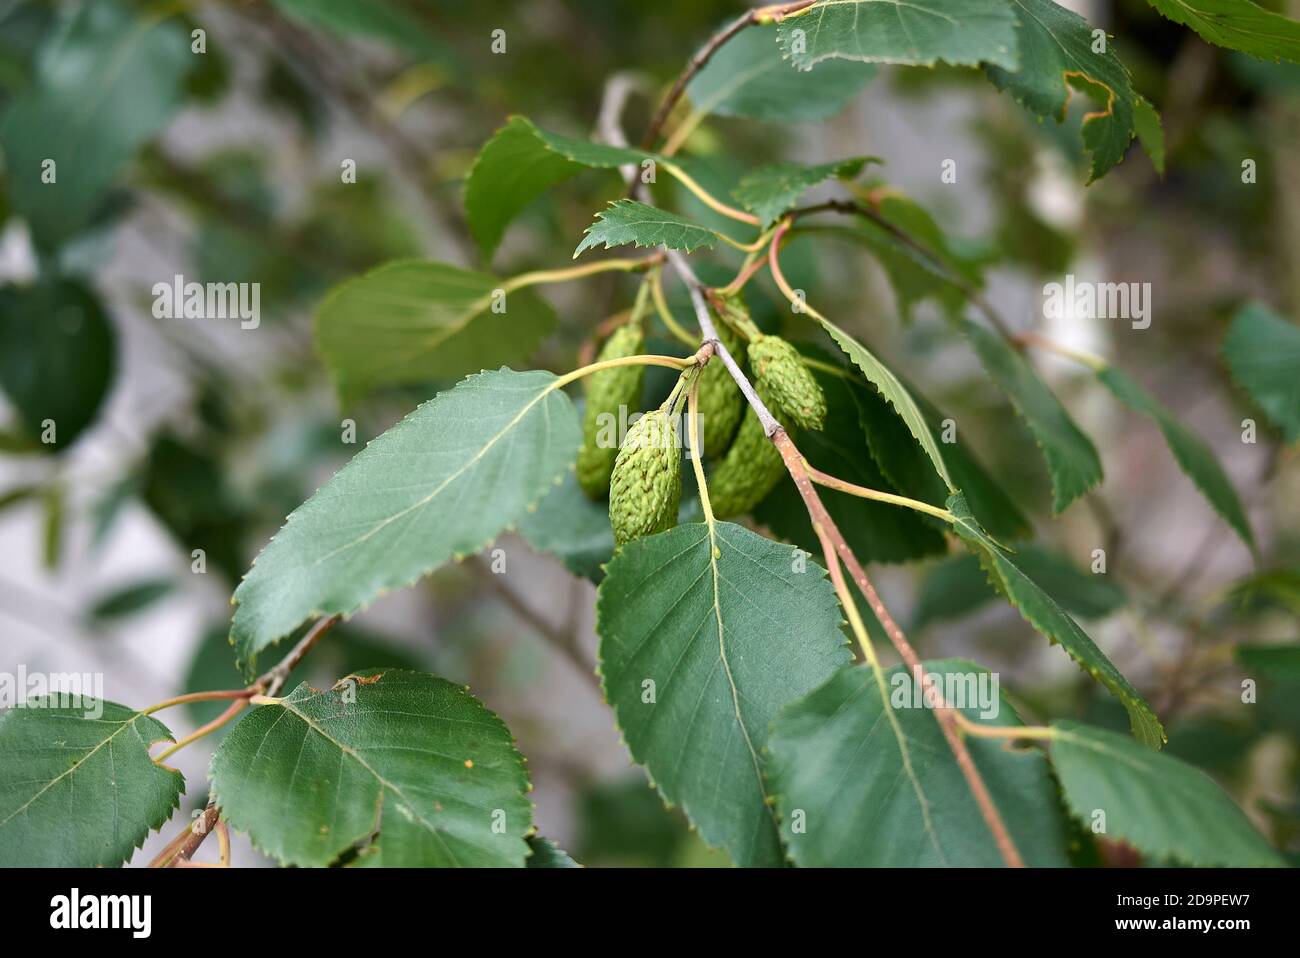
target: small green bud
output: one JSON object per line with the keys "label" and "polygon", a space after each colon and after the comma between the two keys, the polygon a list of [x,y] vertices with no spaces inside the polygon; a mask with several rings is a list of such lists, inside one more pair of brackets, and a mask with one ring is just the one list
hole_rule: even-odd
{"label": "small green bud", "polygon": [[[599,371],[587,377],[583,428],[584,434],[576,465],[576,474],[580,486],[589,497],[599,499],[606,494],[618,449],[617,438],[620,408],[637,408],[641,397],[645,366],[633,365]],[[644,347],[644,334],[638,321],[620,327],[606,340],[597,358],[601,361],[641,354]],[[602,420],[607,414],[613,417],[602,429]]]}
{"label": "small green bud", "polygon": [[636,538],[665,531],[676,524],[681,494],[681,461],[679,437],[671,419],[664,410],[655,410],[642,416],[629,428],[615,461],[609,487],[609,512],[616,545],[620,546]]}
{"label": "small green bud", "polygon": [[778,336],[763,336],[751,342],[748,348],[749,361],[755,376],[755,385],[772,397],[771,405],[773,413],[780,419],[787,418],[796,425],[807,429],[822,430],[827,408],[825,395],[805,364],[802,357],[792,345]]}

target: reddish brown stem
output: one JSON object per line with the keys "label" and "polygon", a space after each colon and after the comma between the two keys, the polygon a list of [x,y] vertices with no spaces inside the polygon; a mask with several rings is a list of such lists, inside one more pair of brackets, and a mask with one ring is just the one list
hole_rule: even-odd
{"label": "reddish brown stem", "polygon": [[723,45],[742,30],[759,20],[760,16],[779,18],[810,6],[816,0],[798,0],[794,2],[751,9],[723,28],[698,50],[678,77],[660,103],[641,141],[642,149],[650,149],[659,135],[673,108],[680,99],[689,83]]}
{"label": "reddish brown stem", "polygon": [[213,829],[219,817],[219,813],[215,805],[209,804],[200,816],[166,846],[150,864],[150,868],[178,867],[181,863],[190,859]]}
{"label": "reddish brown stem", "polygon": [[317,621],[310,630],[278,664],[258,678],[250,688],[260,688],[266,696],[275,696],[283,685],[288,676],[321,638],[340,621],[341,616],[336,614]]}
{"label": "reddish brown stem", "polygon": [[[924,671],[919,658],[896,622],[888,612],[869,579],[822,502],[812,482],[807,464],[784,430],[779,428],[771,437],[792,477],[823,543],[834,550],[825,557],[833,577],[839,576],[839,561],[843,560],[845,566],[902,659],[914,673],[924,677]],[[954,712],[939,696],[935,711],[936,719],[989,828],[1003,860],[1011,867],[1024,867],[1024,863],[957,727]]]}
{"label": "reddish brown stem", "polygon": [[832,200],[813,206],[806,207],[793,211],[796,217],[818,212],[838,212],[856,215],[869,220],[938,269],[976,307],[1004,338],[1019,350],[1023,348],[1002,318],[975,286],[952,269],[940,254],[908,232],[890,221],[870,205],[845,200]]}

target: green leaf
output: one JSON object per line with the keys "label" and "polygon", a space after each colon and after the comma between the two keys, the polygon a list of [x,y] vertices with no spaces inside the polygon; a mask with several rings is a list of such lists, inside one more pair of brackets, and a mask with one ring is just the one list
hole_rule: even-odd
{"label": "green leaf", "polygon": [[1262,644],[1238,646],[1235,651],[1236,658],[1244,666],[1267,674],[1276,679],[1295,682],[1300,680],[1300,644]]}
{"label": "green leaf", "polygon": [[523,866],[528,850],[524,837],[532,828],[527,774],[506,725],[462,687],[431,675],[394,669],[364,672],[341,680],[329,691],[316,691],[303,682],[289,696],[255,708],[224,739],[211,763],[212,793],[227,822],[250,836],[255,845],[285,865],[326,866],[378,832],[360,853],[366,864],[393,867],[460,867]]}
{"label": "green leaf", "polygon": [[[1082,127],[1083,146],[1092,154],[1089,182],[1099,178],[1122,160],[1135,133],[1135,98],[1128,71],[1111,48],[1109,37],[1105,39],[1104,52],[1094,52],[1093,28],[1081,17],[1049,0],[1010,0],[1019,19],[1020,68],[991,64],[986,67],[990,80],[1038,116],[1064,120],[1072,90],[1084,91],[1099,103],[1098,109],[1085,115]],[[1143,121],[1149,128],[1150,116]]]}
{"label": "green leaf", "polygon": [[26,455],[40,452],[43,448],[41,443],[32,437],[28,436],[26,432],[18,429],[0,429],[0,452],[9,455]]}
{"label": "green leaf", "polygon": [[42,487],[25,485],[13,487],[0,494],[0,512],[17,505],[25,503],[38,497]]}
{"label": "green leaf", "polygon": [[[321,642],[289,675],[286,687],[305,681],[316,686],[329,685],[342,676],[365,669],[393,668],[420,671],[427,665],[425,658],[392,637],[372,632],[353,623],[341,623],[331,629],[326,640]],[[183,686],[187,691],[205,691],[238,688],[247,684],[236,664],[227,623],[207,628],[189,663]],[[216,718],[229,704],[223,701],[195,701],[187,704],[186,709],[194,726],[202,725]],[[304,627],[272,646],[269,654],[279,660],[306,631]],[[222,736],[226,729],[219,729],[211,736],[215,740]]]}
{"label": "green leaf", "polygon": [[[27,218],[39,246],[54,247],[82,231],[137,150],[168,123],[182,102],[184,77],[194,63],[189,36],[171,19],[137,17],[116,3],[86,3],[71,8],[39,52],[33,81],[13,97],[0,120],[0,137],[14,210]],[[54,182],[43,181],[46,160],[54,160]]]}
{"label": "green leaf", "polygon": [[919,583],[911,628],[915,632],[935,623],[959,619],[988,604],[998,593],[989,582],[978,557],[972,554],[954,556],[937,564],[927,571]]}
{"label": "green leaf", "polygon": [[396,4],[386,0],[369,0],[365,3],[355,3],[348,0],[273,0],[274,6],[285,15],[313,27],[318,27],[342,36],[363,35],[383,40],[411,53],[441,60],[449,57],[449,49],[422,25],[420,18],[411,16],[403,10],[400,1]]}
{"label": "green leaf", "polygon": [[1249,0],[1148,0],[1151,6],[1170,19],[1191,28],[1209,43],[1246,53],[1263,60],[1300,62],[1300,22],[1266,9]]}
{"label": "green leaf", "polygon": [[[950,493],[923,450],[914,442],[903,422],[879,394],[869,390],[858,390],[854,392],[862,426],[873,457],[890,483],[905,495],[939,506],[944,505]],[[1002,487],[970,453],[958,431],[953,442],[940,442],[939,449],[956,485],[965,494],[973,512],[983,527],[999,538],[1014,539],[1029,535],[1030,523]],[[943,433],[944,415],[908,383],[903,383],[915,400],[932,432]]]}
{"label": "green leaf", "polygon": [[[797,437],[800,452],[817,468],[854,484],[889,492],[897,491],[881,472],[868,447],[859,416],[858,396],[886,407],[886,415],[898,422],[903,441],[911,448],[917,448],[899,420],[875,394],[874,387],[814,367],[812,373],[826,396],[828,410],[822,431],[802,431]],[[902,562],[942,553],[947,549],[941,524],[914,511],[824,488],[819,494],[850,547],[862,562]],[[821,554],[820,543],[801,497],[792,480],[786,477],[755,511],[756,520],[813,555]]]}
{"label": "green leaf", "polygon": [[576,868],[583,867],[553,841],[537,834],[526,839],[531,853],[526,862],[526,868]]}
{"label": "green leaf", "polygon": [[926,0],[922,3],[899,0],[823,0],[804,10],[786,17],[779,23],[777,37],[784,53],[799,69],[808,69],[828,58],[911,65],[932,66],[938,61],[967,66],[990,63],[1014,70],[1018,64],[1016,18],[1004,0]]}
{"label": "green leaf", "polygon": [[114,867],[129,859],[150,832],[167,822],[185,787],[181,773],[154,763],[147,749],[157,741],[173,741],[170,731],[154,718],[113,702],[83,699],[79,707],[50,707],[54,701],[38,699],[0,714],[0,867]]}
{"label": "green leaf", "polygon": [[864,346],[835,324],[824,318],[818,318],[821,325],[865,376],[879,391],[881,396],[889,402],[934,465],[936,471],[949,491],[956,491],[945,461],[920,409],[916,402],[894,373],[890,370]]}
{"label": "green leaf", "polygon": [[1077,498],[1102,481],[1103,473],[1099,456],[1091,441],[1078,428],[1062,405],[1026,359],[997,334],[969,321],[964,321],[962,325],[985,369],[1007,396],[1032,433],[1047,463],[1053,490],[1053,511],[1059,514]]}
{"label": "green leaf", "polygon": [[136,581],[130,584],[110,591],[94,599],[87,614],[93,620],[103,622],[128,617],[143,611],[169,595],[177,585],[171,578],[150,578]]}
{"label": "green leaf", "polygon": [[1113,367],[1107,367],[1098,371],[1098,378],[1119,400],[1132,409],[1153,419],[1162,433],[1176,461],[1217,512],[1251,549],[1255,550],[1255,541],[1249,521],[1233,486],[1212,450],[1183,424],[1162,404],[1128,376]]}
{"label": "green leaf", "polygon": [[555,489],[547,494],[532,512],[527,513],[519,523],[518,532],[535,550],[556,554],[572,573],[598,583],[603,577],[602,567],[613,556],[614,544],[607,502],[592,500],[581,490],[573,473],[569,471]]}
{"label": "green leaf", "polygon": [[54,421],[54,443],[35,445],[35,449],[66,450],[96,420],[111,385],[116,367],[116,337],[97,295],[77,281],[61,280],[24,287],[7,286],[0,289],[0,387],[15,409],[18,431],[32,442],[43,437],[45,420]]}
{"label": "green leaf", "polygon": [[746,175],[732,192],[733,197],[747,210],[760,218],[762,227],[766,228],[778,219],[780,215],[793,206],[804,192],[829,178],[850,179],[856,177],[867,163],[881,162],[877,157],[859,157],[813,166],[784,162],[763,167]]}
{"label": "green leaf", "polygon": [[614,168],[628,163],[637,164],[650,154],[555,135],[542,130],[525,117],[516,115],[508,120],[481,149],[466,179],[464,197],[468,223],[485,261],[490,259],[511,220],[548,189],[588,168]]}
{"label": "green leaf", "polygon": [[[1081,571],[1071,562],[1058,554],[1034,545],[1024,545],[1016,554],[1017,566],[1065,611],[1083,618],[1103,618],[1122,606],[1126,600],[1124,591],[1104,576]],[[936,622],[960,618],[998,596],[975,555],[958,555],[934,567],[926,576],[920,586],[914,620],[914,629]]]}
{"label": "green leaf", "polygon": [[523,362],[555,327],[556,317],[549,305],[528,288],[502,295],[503,281],[491,275],[426,260],[398,260],[334,286],[316,310],[315,337],[322,356],[334,376],[345,406],[376,387],[454,379],[481,369]]}
{"label": "green leaf", "polygon": [[1300,441],[1300,376],[1295,375],[1300,366],[1300,329],[1261,303],[1251,303],[1242,307],[1235,315],[1224,345],[1224,354],[1233,378],[1250,396],[1272,422],[1282,430],[1286,443]]}
{"label": "green leaf", "polygon": [[554,375],[543,371],[519,372],[504,369],[472,376],[425,403],[366,447],[291,515],[254,564],[235,593],[232,638],[239,657],[251,671],[256,654],[312,616],[353,613],[391,589],[407,586],[448,560],[474,554],[525,514],[573,464],[582,435],[576,411]]}
{"label": "green leaf", "polygon": [[849,660],[835,594],[822,569],[810,563],[802,573],[793,572],[793,550],[730,523],[693,523],[629,543],[616,554],[599,589],[597,609],[603,687],[634,759],[645,766],[667,802],[681,805],[707,843],[725,848],[739,866],[778,866],[783,858],[772,810],[765,800],[762,753],[771,720],[783,705],[809,692]]}
{"label": "green leaf", "polygon": [[229,581],[237,580],[246,567],[248,547],[246,526],[252,524],[243,496],[232,487],[230,471],[211,442],[183,440],[167,428],[156,437],[143,464],[138,490],[144,502],[180,548],[182,554],[189,555],[194,548],[203,548],[209,571],[216,569]]}
{"label": "green leaf", "polygon": [[667,809],[653,787],[641,773],[584,783],[575,797],[575,820],[578,826],[578,835],[573,842],[579,860],[598,866],[667,868],[682,858],[682,847],[692,837],[686,816],[678,810]]}
{"label": "green leaf", "polygon": [[[517,531],[533,549],[557,556],[570,572],[598,584],[604,578],[604,567],[613,555],[615,547],[607,500],[592,500],[579,488],[574,472],[566,474],[555,489],[547,494],[534,510],[528,511],[519,522]],[[679,512],[679,523],[698,521],[702,514],[698,500],[690,495],[694,477],[684,476],[685,489]],[[676,377],[675,371],[661,370],[671,374],[661,392],[647,385],[647,394],[656,397],[642,404],[642,408],[652,408],[666,397]],[[663,352],[652,343],[647,345],[650,352]],[[652,375],[655,370],[652,366],[646,372]]]}
{"label": "green leaf", "polygon": [[1287,643],[1253,644],[1239,646],[1234,650],[1236,659],[1245,675],[1256,682],[1255,699],[1250,710],[1258,713],[1251,716],[1252,726],[1261,734],[1280,732],[1292,739],[1300,735],[1300,641],[1294,639]]}
{"label": "green leaf", "polygon": [[749,26],[722,46],[687,86],[686,93],[694,110],[708,114],[751,118],[767,122],[808,122],[826,119],[841,110],[875,74],[876,68],[869,64],[845,61],[827,62],[815,71],[800,70],[782,56],[775,25]]}
{"label": "green leaf", "polygon": [[1165,145],[1163,129],[1159,115],[1151,103],[1141,96],[1135,96],[1134,113],[1135,132],[1143,149],[1148,155],[1156,171],[1163,177],[1165,171]]}
{"label": "green leaf", "polygon": [[1171,858],[1192,866],[1211,865],[1233,867],[1281,866],[1283,862],[1224,791],[1203,772],[1171,756],[1146,749],[1121,735],[1075,722],[1053,722],[1052,761],[1067,802],[1078,818],[1091,825],[1098,811],[1105,813],[1105,835],[1124,840],[1146,855],[1159,859]]}
{"label": "green leaf", "polygon": [[[782,824],[782,836],[793,860],[802,867],[992,867],[1004,862],[932,710],[923,705],[911,671],[900,665],[882,674],[884,688],[868,665],[843,669],[810,695],[786,707],[775,720],[770,738],[768,776]],[[970,753],[1026,865],[1065,866],[1066,829],[1045,757],[1039,751],[1007,749],[1001,741],[966,737]],[[986,670],[963,660],[923,662],[926,675],[954,682],[946,700],[957,701],[957,692],[976,691],[982,684],[988,699],[967,698],[961,711],[974,722],[1002,726],[1022,724]]]}
{"label": "green leaf", "polygon": [[630,243],[638,247],[656,247],[662,245],[689,253],[697,249],[710,249],[716,244],[717,238],[713,231],[676,214],[630,199],[614,201],[604,210],[598,213],[596,221],[586,229],[583,239],[573,254],[574,259],[585,250],[603,243],[606,249]]}
{"label": "green leaf", "polygon": [[1300,565],[1289,568],[1278,568],[1254,573],[1232,584],[1227,597],[1236,613],[1240,615],[1250,615],[1279,608],[1291,611],[1295,616],[1300,617]]}
{"label": "green leaf", "polygon": [[958,317],[968,304],[967,288],[978,289],[984,285],[983,267],[990,257],[988,249],[969,242],[961,245],[947,235],[929,211],[912,199],[889,188],[873,205],[883,221],[914,238],[933,255],[932,259],[902,240],[883,224],[860,217],[847,232],[851,239],[868,247],[882,266],[897,297],[900,315],[904,322],[911,320],[913,305],[932,298],[950,315]]}
{"label": "green leaf", "polygon": [[958,535],[979,557],[993,584],[1020,612],[1024,619],[1051,642],[1060,645],[1081,667],[1119,699],[1128,714],[1134,736],[1145,745],[1158,749],[1165,740],[1164,729],[1146,701],[1070,616],[1032,579],[1021,570],[975,521],[962,495],[958,492],[949,501],[949,508],[956,520],[954,528]]}

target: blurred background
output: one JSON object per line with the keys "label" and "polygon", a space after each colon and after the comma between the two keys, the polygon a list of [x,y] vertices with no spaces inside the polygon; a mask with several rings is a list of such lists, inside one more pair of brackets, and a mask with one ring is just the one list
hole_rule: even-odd
{"label": "blurred background", "polygon": [[[637,141],[661,92],[714,29],[744,9],[737,0],[607,0],[137,3],[0,1],[0,144],[6,163],[0,202],[0,670],[103,672],[106,698],[141,707],[185,691],[242,686],[226,641],[232,588],[284,517],[347,459],[436,388],[379,392],[343,408],[313,343],[312,312],[331,285],[395,257],[420,256],[503,274],[564,265],[595,210],[622,193],[613,173],[587,173],[552,191],[516,221],[490,265],[481,263],[461,213],[461,183],[480,145],[514,112],[563,135],[592,137],[611,76],[633,85],[623,119]],[[833,119],[801,126],[712,117],[694,128],[682,147],[692,174],[721,197],[748,168],[779,158],[818,162],[871,153],[885,161],[874,175],[926,205],[964,259],[982,266],[988,299],[1014,330],[1034,329],[1109,358],[1144,384],[1213,447],[1241,494],[1262,550],[1259,564],[1175,466],[1155,426],[1118,406],[1082,368],[1036,356],[1040,369],[1102,454],[1107,479],[1098,493],[1050,520],[1050,485],[1033,441],[947,320],[942,296],[900,296],[880,262],[859,245],[799,238],[782,257],[794,286],[960,418],[964,438],[1032,520],[1057,595],[1153,704],[1170,730],[1170,749],[1214,774],[1276,843],[1300,850],[1300,677],[1244,660],[1238,648],[1300,638],[1300,465],[1229,377],[1220,350],[1234,308],[1254,298],[1293,318],[1300,312],[1300,67],[1268,64],[1212,47],[1136,0],[1063,3],[1107,30],[1140,91],[1163,113],[1168,173],[1161,178],[1135,144],[1123,164],[1090,188],[1077,128],[1087,100],[1077,95],[1065,124],[1040,123],[973,71],[882,68]],[[593,583],[513,533],[497,543],[508,572],[492,575],[488,557],[470,559],[369,607],[312,655],[297,677],[327,682],[358,667],[407,664],[463,683],[507,721],[529,761],[538,828],[586,864],[721,865],[631,763],[596,684]],[[925,657],[964,654],[999,672],[1028,720],[1070,715],[1125,728],[1112,700],[950,560],[874,567],[887,602]],[[603,318],[629,305],[634,281],[608,275],[543,291],[560,318],[533,365],[564,372]],[[1083,280],[1152,283],[1153,325],[1138,336],[1122,321],[1042,320],[1042,286],[1069,273]],[[261,323],[155,318],[152,287],[179,274],[192,281],[260,283]],[[760,323],[803,338],[765,275],[751,286],[750,303]],[[175,756],[190,785],[183,813],[203,806],[206,763],[219,734]],[[57,192],[12,172],[60,147]],[[220,709],[164,714],[180,736]],[[688,195],[660,194],[688,216],[707,217]],[[1244,674],[1260,681],[1259,704],[1240,703]],[[235,864],[265,861],[236,835]],[[37,441],[47,414],[60,423],[56,444]],[[1087,574],[1095,548],[1107,549],[1107,575]],[[1257,160],[1258,182],[1242,186],[1242,159]],[[939,182],[944,159],[957,160],[957,183]],[[1259,421],[1257,442],[1242,442],[1242,419]],[[162,841],[156,835],[132,863],[144,864]],[[496,29],[505,31],[505,53],[491,52]]]}

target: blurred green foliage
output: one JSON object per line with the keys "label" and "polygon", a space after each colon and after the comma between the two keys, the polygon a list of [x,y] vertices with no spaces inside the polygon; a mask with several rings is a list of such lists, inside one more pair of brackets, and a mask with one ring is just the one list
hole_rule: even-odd
{"label": "blurred green foliage", "polygon": [[[282,519],[350,454],[435,390],[435,382],[379,392],[350,410],[357,441],[346,446],[332,385],[312,345],[312,311],[331,285],[391,259],[421,255],[482,269],[464,226],[459,190],[476,150],[514,112],[570,137],[591,135],[607,76],[637,70],[646,82],[623,116],[630,131],[643,129],[656,96],[702,41],[741,5],[723,0],[618,0],[326,3],[266,0],[174,14],[142,1],[0,3],[0,234],[28,239],[35,273],[0,285],[1,455],[44,472],[0,492],[0,507],[42,506],[45,562],[66,561],[68,509],[83,510],[92,550],[109,538],[128,503],[143,506],[176,543],[175,575],[126,582],[83,611],[101,625],[143,614],[178,587],[198,548],[229,592]],[[1041,123],[958,71],[882,68],[857,96],[887,95],[909,106],[960,98],[964,127],[984,159],[963,184],[982,193],[989,216],[979,227],[932,212],[948,200],[922,195],[908,212],[975,284],[999,270],[1039,284],[1100,253],[1157,250],[1171,322],[1157,324],[1125,364],[1167,369],[1171,358],[1242,417],[1254,409],[1232,385],[1218,353],[1236,305],[1256,296],[1294,314],[1300,303],[1297,200],[1300,69],[1211,48],[1136,0],[1123,0],[1109,21],[1139,92],[1163,109],[1168,157],[1163,179],[1136,150],[1066,214],[1043,201],[1043,175],[1082,182],[1079,127],[1086,104],[1074,103],[1066,124]],[[1096,538],[1084,519],[1025,551],[1026,569],[1071,610],[1104,619],[1131,597],[1139,611],[1165,614],[1193,653],[1154,665],[1133,649],[1160,714],[1170,716],[1170,750],[1253,796],[1249,750],[1270,735],[1287,743],[1281,784],[1249,810],[1294,852],[1300,831],[1295,662],[1255,646],[1299,642],[1296,572],[1280,558],[1228,589],[1228,599],[1206,612],[1159,597],[1174,569],[1125,567],[1123,588],[1092,582],[1063,556],[1086,556]],[[960,311],[962,300],[876,236],[836,245],[806,236],[787,247],[782,262],[793,286],[815,290],[820,309],[880,338],[941,408],[962,408],[962,438],[1045,532],[1047,481],[1028,434],[1008,426],[1011,410],[982,378],[916,376],[945,361],[944,310]],[[718,862],[641,779],[584,785],[574,806],[576,859],[592,864],[662,865]],[[142,441],[73,505],[64,497],[67,462],[87,435],[116,429],[106,409],[124,367],[125,330],[163,342],[163,360],[186,385],[184,400],[150,413]],[[230,353],[149,312],[150,284],[115,258],[128,240],[158,256],[146,271],[260,284],[266,331],[251,354]],[[837,159],[813,126],[782,127],[731,115],[706,121],[685,141],[682,165],[715,195],[726,197],[744,173],[768,161]],[[936,559],[926,567],[914,619],[936,647],[963,631],[1009,668],[1027,668],[1026,627],[1005,609],[977,631],[970,616],[992,594],[973,559]],[[496,257],[504,274],[563,264],[595,211],[619,194],[612,175],[578,177],[526,209]],[[603,276],[575,295],[555,293],[559,331],[537,352],[535,365],[570,368],[598,321],[630,304],[631,280]],[[1122,728],[1124,717],[1082,677],[1018,686],[1028,717],[1068,715]],[[412,656],[371,635],[343,633],[324,672],[412,662]],[[187,691],[238,682],[219,623],[199,643]],[[770,332],[793,325],[783,300],[763,276],[745,292],[757,323]],[[716,227],[717,216],[664,177],[654,193],[694,222]],[[1294,502],[1266,539],[1300,560]],[[598,579],[604,542],[569,556],[573,571]],[[1245,157],[1257,160],[1259,183],[1246,190],[1234,174]],[[729,279],[738,257],[723,252],[705,280]],[[1241,708],[1241,679],[1258,680],[1259,708]],[[875,250],[889,284],[865,266],[864,245]],[[689,309],[675,284],[668,303],[680,319]],[[506,30],[506,54],[491,51],[494,28]],[[356,182],[340,180],[343,160],[356,159]],[[546,514],[523,533],[546,539]],[[58,436],[42,443],[43,422],[54,419]],[[41,180],[51,159],[58,190]],[[201,28],[207,52],[192,52]]]}

